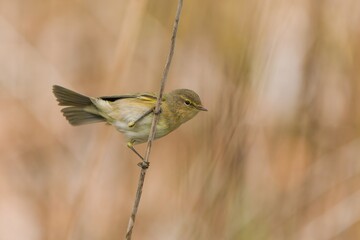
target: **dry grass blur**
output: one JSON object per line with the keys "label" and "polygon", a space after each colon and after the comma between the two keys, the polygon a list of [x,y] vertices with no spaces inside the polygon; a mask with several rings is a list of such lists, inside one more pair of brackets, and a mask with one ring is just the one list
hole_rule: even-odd
{"label": "dry grass blur", "polygon": [[[138,239],[172,239],[321,240],[360,239],[360,4],[358,0],[336,1],[279,1],[206,0],[184,2],[174,59],[166,89],[189,88],[198,92],[209,112],[203,113],[167,137],[155,142],[133,238]],[[74,128],[64,121],[50,87],[56,83],[93,96],[157,90],[169,45],[171,30],[177,1],[117,0],[103,1],[35,0],[0,0],[0,240],[123,239],[134,197],[139,171],[136,158],[126,147],[122,136],[111,128],[100,124]]]}

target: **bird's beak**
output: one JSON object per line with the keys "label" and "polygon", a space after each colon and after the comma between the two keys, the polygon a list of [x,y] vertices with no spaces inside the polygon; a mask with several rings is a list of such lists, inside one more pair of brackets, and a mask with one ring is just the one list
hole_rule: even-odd
{"label": "bird's beak", "polygon": [[195,107],[197,108],[197,109],[201,111],[208,111],[206,108],[200,105]]}

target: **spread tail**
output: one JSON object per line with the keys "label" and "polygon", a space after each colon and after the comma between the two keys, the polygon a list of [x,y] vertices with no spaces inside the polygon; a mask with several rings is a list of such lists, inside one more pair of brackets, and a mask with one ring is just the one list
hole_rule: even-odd
{"label": "spread tail", "polygon": [[96,112],[96,108],[89,97],[83,95],[57,85],[53,85],[53,92],[60,106],[68,106],[61,110],[66,119],[68,120],[71,125],[76,126],[80,125],[106,121],[106,119],[99,115],[93,112]]}

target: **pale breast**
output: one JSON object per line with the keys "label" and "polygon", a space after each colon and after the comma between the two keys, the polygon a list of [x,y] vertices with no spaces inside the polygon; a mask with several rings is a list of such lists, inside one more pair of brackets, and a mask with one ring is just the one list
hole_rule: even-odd
{"label": "pale breast", "polygon": [[[125,135],[128,141],[134,141],[134,144],[146,142],[148,139],[153,117],[153,112],[143,117],[148,111],[154,107],[154,102],[146,102],[140,100],[136,98],[129,98],[127,99],[123,99],[113,102],[109,102],[96,105],[99,108],[106,106],[104,109],[103,114],[109,124],[113,125],[117,130]],[[155,138],[159,138],[166,135],[170,132],[165,120],[161,114],[158,124]],[[133,127],[128,125],[132,122],[137,122]],[[110,110],[108,104],[110,104],[111,108]]]}
{"label": "pale breast", "polygon": [[[129,141],[134,141],[135,144],[146,142],[148,139],[152,122],[153,114],[149,114],[149,115],[138,122],[132,127],[128,127],[128,122],[119,121],[115,121],[113,125],[115,126],[117,130],[124,134],[128,140]],[[158,122],[155,138],[156,139],[162,137],[168,134],[170,131],[168,127],[162,119]]]}

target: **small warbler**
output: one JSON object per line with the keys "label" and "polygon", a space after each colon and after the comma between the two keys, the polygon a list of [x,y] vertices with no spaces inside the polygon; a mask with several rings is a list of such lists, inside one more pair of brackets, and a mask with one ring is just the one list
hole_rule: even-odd
{"label": "small warbler", "polygon": [[[114,126],[117,130],[125,135],[128,142],[127,146],[137,154],[143,160],[142,156],[134,149],[133,145],[147,142],[149,135],[157,99],[156,95],[152,93],[143,93],[124,95],[97,97],[89,97],[57,85],[53,85],[53,92],[60,106],[67,106],[61,110],[70,124],[74,126],[99,122],[104,122]],[[162,99],[161,112],[156,129],[155,139],[165,136],[177,128],[182,124],[193,118],[199,111],[208,111],[202,105],[199,97],[194,91],[186,89],[178,89],[164,95]]]}

